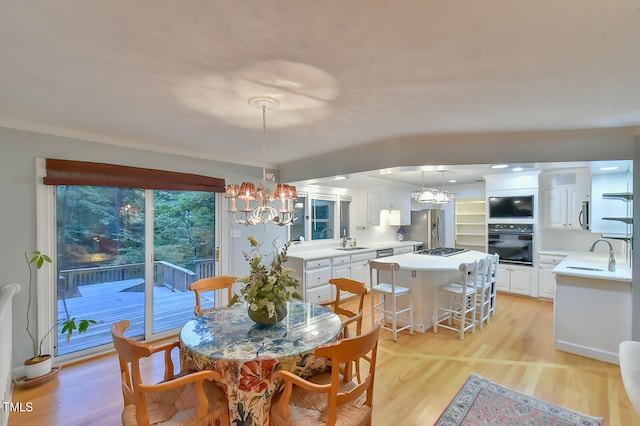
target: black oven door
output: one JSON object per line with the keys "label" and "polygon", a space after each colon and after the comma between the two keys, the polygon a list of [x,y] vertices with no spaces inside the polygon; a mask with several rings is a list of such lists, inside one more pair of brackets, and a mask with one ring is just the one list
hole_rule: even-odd
{"label": "black oven door", "polygon": [[511,233],[502,233],[488,233],[488,251],[492,254],[498,254],[500,258],[500,263],[533,266],[533,234]]}

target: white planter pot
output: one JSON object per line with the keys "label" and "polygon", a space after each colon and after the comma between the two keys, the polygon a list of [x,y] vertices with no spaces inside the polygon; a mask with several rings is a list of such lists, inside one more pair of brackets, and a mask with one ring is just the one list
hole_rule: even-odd
{"label": "white planter pot", "polygon": [[45,375],[52,371],[52,362],[53,358],[48,354],[42,361],[35,363],[31,363],[29,359],[25,363],[25,374],[28,379],[32,379],[40,377]]}

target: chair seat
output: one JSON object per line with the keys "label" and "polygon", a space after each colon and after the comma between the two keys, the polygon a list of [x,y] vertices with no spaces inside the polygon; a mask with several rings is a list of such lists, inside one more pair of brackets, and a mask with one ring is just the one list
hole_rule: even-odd
{"label": "chair seat", "polygon": [[[310,392],[300,387],[294,387],[290,400],[289,408],[291,415],[289,419],[282,419],[277,409],[272,409],[270,414],[271,418],[270,423],[274,425],[293,426],[324,426],[326,422],[326,411],[328,407],[328,394]],[[362,394],[357,400],[338,407],[338,419],[335,425],[346,426],[366,425],[371,418],[372,409],[365,404],[366,394]],[[331,373],[323,373],[311,377],[307,380],[316,384],[331,384]],[[340,384],[339,391],[343,392],[354,388],[356,384],[352,382]],[[276,407],[278,399],[277,397],[271,407]]]}
{"label": "chair seat", "polygon": [[[381,283],[376,285],[371,290],[388,295],[393,295],[391,284],[385,283]],[[397,296],[406,294],[411,292],[409,288],[403,286],[395,285],[395,292]]]}
{"label": "chair seat", "polygon": [[[228,405],[224,391],[215,384],[209,381],[205,381],[203,386],[209,402],[209,409],[207,415],[201,419],[196,418],[196,402],[195,385],[191,383],[183,387],[149,394],[147,398],[147,406],[150,425],[167,426],[182,425],[187,426],[222,425],[229,424]],[[122,426],[138,426],[136,418],[136,411],[135,404],[128,404],[124,409],[122,415]]]}
{"label": "chair seat", "polygon": [[[447,292],[458,295],[462,295],[464,288],[463,284],[457,283],[451,283],[444,285],[439,288],[440,291]],[[473,286],[468,286],[466,289],[466,295],[472,295],[476,292],[476,288]]]}

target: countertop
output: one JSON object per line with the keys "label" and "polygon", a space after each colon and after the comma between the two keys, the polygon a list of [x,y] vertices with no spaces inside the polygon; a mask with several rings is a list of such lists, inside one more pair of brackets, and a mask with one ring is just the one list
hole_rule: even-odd
{"label": "countertop", "polygon": [[288,257],[292,258],[296,258],[304,260],[310,260],[335,257],[361,254],[366,253],[374,253],[378,250],[390,248],[397,248],[417,245],[418,244],[422,245],[424,242],[414,241],[390,241],[371,244],[362,244],[361,248],[356,250],[340,250],[341,246],[342,245],[315,247],[306,248],[302,247],[291,246],[288,252]]}
{"label": "countertop", "polygon": [[[625,263],[624,259],[619,259],[616,256],[616,266],[614,272],[608,271],[608,254],[587,252],[576,252],[568,251],[564,252],[556,251],[540,251],[540,254],[562,254],[567,256],[551,271],[555,274],[614,281],[632,282],[632,271],[629,265]],[[575,267],[600,269],[600,270],[572,269],[571,266]]]}
{"label": "countertop", "polygon": [[458,271],[460,263],[472,263],[480,260],[488,256],[488,253],[479,252],[479,251],[471,250],[449,256],[436,256],[413,253],[401,254],[376,260],[384,263],[398,263],[401,269],[421,271],[428,271],[453,272]]}

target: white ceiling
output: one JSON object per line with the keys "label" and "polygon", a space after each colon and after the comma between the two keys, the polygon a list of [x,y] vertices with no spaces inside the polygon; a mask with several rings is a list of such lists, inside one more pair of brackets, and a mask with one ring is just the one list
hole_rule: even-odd
{"label": "white ceiling", "polygon": [[408,136],[640,126],[640,0],[482,0],[413,1],[297,0],[192,1],[136,0],[3,1],[0,16],[0,125],[152,150],[260,166],[262,112],[248,105],[248,98],[265,95],[279,100],[280,108],[267,112],[267,164],[276,166],[386,139]]}

